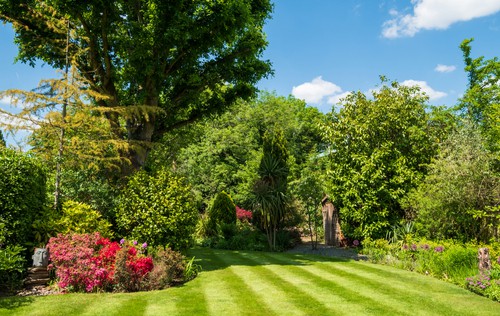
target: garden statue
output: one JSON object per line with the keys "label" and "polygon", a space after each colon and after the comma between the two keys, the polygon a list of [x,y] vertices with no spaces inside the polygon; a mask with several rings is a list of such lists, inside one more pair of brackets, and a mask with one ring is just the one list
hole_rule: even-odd
{"label": "garden statue", "polygon": [[33,262],[33,266],[36,267],[46,267],[48,266],[49,254],[48,249],[44,248],[35,248],[35,252],[33,256],[32,255]]}

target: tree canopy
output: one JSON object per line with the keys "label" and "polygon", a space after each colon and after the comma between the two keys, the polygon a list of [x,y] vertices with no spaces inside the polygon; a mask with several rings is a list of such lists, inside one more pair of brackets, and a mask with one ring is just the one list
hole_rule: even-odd
{"label": "tree canopy", "polygon": [[473,59],[471,56],[471,43],[474,39],[465,39],[460,46],[464,56],[465,70],[468,75],[468,86],[464,96],[460,99],[459,107],[470,120],[479,126],[488,143],[488,148],[494,151],[500,152],[500,61],[497,56],[491,59],[485,60],[483,56]]}
{"label": "tree canopy", "polygon": [[373,100],[360,92],[350,94],[342,103],[340,111],[331,113],[331,121],[325,128],[325,134],[330,143],[330,164],[328,178],[331,197],[340,209],[344,232],[352,237],[381,237],[385,235],[385,230],[403,218],[404,212],[400,205],[400,199],[424,177],[427,165],[437,150],[428,114],[425,110],[428,97],[416,87],[406,87],[394,82],[389,86],[384,80],[382,87],[373,92]]}
{"label": "tree canopy", "polygon": [[15,41],[19,48],[18,60],[34,65],[38,59],[56,68],[62,68],[65,63],[65,44],[69,27],[72,33],[69,51],[76,61],[76,68],[97,92],[109,97],[95,101],[96,106],[106,109],[105,115],[117,139],[127,139],[132,145],[127,153],[135,169],[143,166],[150,149],[150,142],[159,139],[166,132],[189,123],[210,113],[221,111],[240,97],[247,98],[256,92],[255,84],[271,72],[270,63],[261,59],[262,53],[267,44],[263,30],[263,24],[270,14],[272,6],[269,0],[241,0],[219,1],[189,0],[163,1],[158,0],[80,1],[54,0],[0,0],[0,20],[12,23],[16,34]]}

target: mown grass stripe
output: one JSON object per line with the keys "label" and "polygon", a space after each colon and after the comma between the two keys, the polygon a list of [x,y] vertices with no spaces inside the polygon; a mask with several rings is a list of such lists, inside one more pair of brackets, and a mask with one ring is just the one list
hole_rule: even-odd
{"label": "mown grass stripe", "polygon": [[[390,304],[385,304],[369,295],[359,295],[361,294],[352,288],[359,288],[346,282],[339,282],[332,280],[326,280],[320,275],[311,272],[310,270],[313,266],[301,264],[297,265],[291,264],[286,264],[287,260],[283,260],[281,267],[288,270],[297,277],[301,278],[305,277],[313,281],[315,285],[325,291],[330,292],[331,298],[339,297],[346,301],[358,306],[356,313],[350,313],[353,314],[384,314],[389,313],[395,315],[408,315],[404,309],[396,309]],[[278,262],[276,267],[280,266]]]}
{"label": "mown grass stripe", "polygon": [[[392,280],[378,281],[377,279],[367,278],[354,273],[347,272],[337,268],[337,265],[315,265],[311,270],[312,273],[320,272],[317,274],[328,280],[341,280],[347,284],[357,285],[357,291],[363,295],[376,300],[380,300],[390,304],[395,308],[399,308],[403,310],[411,309],[420,310],[429,308],[442,315],[458,315],[451,305],[434,302],[430,295],[421,295],[414,292],[408,294],[408,287],[399,289],[392,286]],[[401,297],[405,297],[404,304],[401,303]]]}
{"label": "mown grass stripe", "polygon": [[[259,293],[255,292],[239,274],[238,269],[232,266],[230,266],[221,270],[217,271],[217,277],[219,281],[221,281],[225,291],[229,291],[236,305],[235,309],[231,310],[230,314],[251,315],[255,315],[256,312],[261,315],[273,315],[272,309],[268,306],[264,300],[260,299]],[[226,257],[224,257],[214,255],[214,263],[224,263],[220,266],[225,266],[229,263],[225,261]]]}
{"label": "mown grass stripe", "polygon": [[[249,264],[247,258],[236,253],[240,260],[236,258],[227,259],[233,266],[237,270],[239,275],[253,288],[254,292],[259,294],[262,299],[266,300],[268,305],[278,313],[284,310],[288,311],[292,314],[303,315],[310,315],[311,313],[324,314],[331,314],[331,310],[327,308],[319,301],[277,274],[265,265],[261,265],[261,260],[252,261],[251,267],[243,265],[243,263]],[[254,284],[259,286],[252,287]],[[288,307],[281,305],[289,305]]]}
{"label": "mown grass stripe", "polygon": [[[99,308],[101,315],[132,316],[138,315],[136,316],[144,315],[148,304],[147,300],[143,297],[130,294],[126,295],[123,295],[119,301],[119,304],[113,304],[111,300],[103,302],[99,302],[100,307]],[[96,314],[93,312],[89,312],[80,315],[84,316],[88,315],[90,316]]]}
{"label": "mown grass stripe", "polygon": [[[463,306],[461,297],[467,296],[471,293],[464,289],[449,283],[429,277],[425,277],[415,272],[400,270],[399,273],[386,273],[386,269],[392,269],[389,267],[383,267],[379,266],[371,268],[370,263],[358,262],[354,262],[350,265],[336,264],[335,269],[344,271],[351,274],[347,275],[352,278],[361,278],[361,280],[371,280],[371,282],[377,282],[381,284],[385,284],[400,293],[409,293],[410,301],[417,297],[420,297],[421,308],[430,308],[443,312],[451,310],[458,314],[465,313],[470,313],[470,306]],[[378,280],[390,280],[390,282],[384,282]],[[395,274],[400,277],[394,277]]]}

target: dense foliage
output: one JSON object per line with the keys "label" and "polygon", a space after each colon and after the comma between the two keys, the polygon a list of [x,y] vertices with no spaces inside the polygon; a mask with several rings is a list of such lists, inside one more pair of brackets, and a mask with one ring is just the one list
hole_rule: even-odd
{"label": "dense foliage", "polygon": [[231,198],[225,191],[218,193],[210,208],[208,214],[208,225],[210,230],[216,232],[219,230],[219,226],[226,224],[231,225],[235,225],[237,219],[236,210],[236,206]]}
{"label": "dense foliage", "polygon": [[136,169],[143,165],[148,154],[151,140],[160,138],[163,133],[211,113],[225,108],[239,97],[248,98],[256,92],[255,84],[270,72],[270,63],[260,59],[266,43],[263,26],[273,7],[269,0],[207,1],[203,0],[189,1],[126,0],[104,2],[99,0],[88,1],[44,0],[1,0],[0,5],[0,20],[13,24],[19,49],[19,60],[33,64],[39,59],[56,68],[64,68],[66,53],[62,46],[69,30],[72,36],[69,51],[80,74],[90,82],[92,88],[109,97],[95,102],[99,107],[107,109],[106,117],[117,139],[127,139],[131,146],[127,154]]}
{"label": "dense foliage", "polygon": [[4,224],[4,241],[6,245],[17,245],[26,246],[33,242],[33,235],[32,224],[38,217],[42,215],[46,204],[46,173],[44,168],[37,159],[26,154],[20,153],[13,150],[0,148],[0,224]]}
{"label": "dense foliage", "polygon": [[119,230],[123,235],[133,239],[142,240],[152,245],[167,245],[176,250],[189,247],[192,243],[198,215],[197,209],[191,189],[183,179],[165,170],[161,170],[152,175],[142,171],[132,176],[122,193],[116,211],[116,220]]}
{"label": "dense foliage", "polygon": [[385,236],[385,231],[404,217],[404,211],[400,203],[402,198],[424,178],[426,171],[426,166],[436,152],[436,141],[433,136],[428,113],[426,111],[426,102],[428,98],[416,87],[406,87],[394,82],[387,86],[384,80],[383,85],[373,92],[373,99],[360,92],[353,93],[345,98],[339,111],[330,113],[330,122],[325,128],[326,137],[330,143],[329,156],[331,163],[328,172],[329,192],[340,212],[343,223],[343,232],[351,238]]}
{"label": "dense foliage", "polygon": [[111,224],[103,218],[99,212],[95,210],[87,204],[68,200],[62,205],[62,215],[57,224],[58,231],[64,234],[73,233],[80,233],[78,234],[98,232],[104,237],[112,237]]}
{"label": "dense foliage", "polygon": [[493,154],[486,149],[481,133],[470,124],[466,122],[447,138],[440,146],[438,155],[429,166],[429,173],[421,185],[410,193],[405,204],[412,211],[418,233],[432,239],[445,239],[452,238],[466,242],[474,240],[481,242],[488,242],[492,239],[498,240],[498,226],[500,222],[500,175],[493,170],[495,160]]}
{"label": "dense foliage", "polygon": [[242,101],[230,108],[228,112],[216,117],[212,117],[176,134],[168,134],[152,153],[148,166],[153,169],[165,163],[174,165],[177,171],[185,176],[195,189],[200,193],[205,205],[219,192],[224,191],[231,195],[236,204],[246,209],[253,209],[253,185],[258,177],[257,173],[262,153],[263,136],[266,130],[281,129],[287,142],[290,159],[290,176],[294,178],[298,177],[303,166],[309,162],[310,153],[315,154],[325,149],[319,126],[325,116],[315,108],[306,106],[305,102],[291,97],[284,97],[263,93],[258,99],[246,102]]}
{"label": "dense foliage", "polygon": [[471,56],[471,44],[474,39],[466,39],[461,43],[460,48],[464,54],[465,70],[468,75],[468,86],[464,96],[460,99],[459,108],[466,117],[477,125],[485,138],[488,149],[497,153],[497,159],[500,159],[500,81],[500,62],[498,56],[486,61],[483,56],[473,59]]}
{"label": "dense foliage", "polygon": [[25,263],[24,253],[25,249],[18,245],[5,245],[6,235],[5,224],[0,222],[0,295],[14,291],[20,286]]}

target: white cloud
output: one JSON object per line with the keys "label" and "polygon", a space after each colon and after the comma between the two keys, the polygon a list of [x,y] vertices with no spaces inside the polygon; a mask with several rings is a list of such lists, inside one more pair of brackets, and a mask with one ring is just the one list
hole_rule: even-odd
{"label": "white cloud", "polygon": [[447,96],[447,93],[439,91],[434,90],[432,87],[430,87],[426,81],[408,80],[406,80],[401,83],[401,85],[408,86],[416,86],[420,87],[421,91],[425,92],[429,98],[430,100],[434,100]]}
{"label": "white cloud", "polygon": [[298,86],[294,86],[292,90],[292,95],[299,99],[303,99],[307,103],[315,104],[319,104],[326,98],[342,92],[342,89],[334,83],[323,80],[321,76],[315,78],[310,82],[306,82]]}
{"label": "white cloud", "polygon": [[11,103],[11,98],[9,97],[3,96],[5,97],[1,97],[0,100],[0,104],[5,105],[10,105]]}
{"label": "white cloud", "polygon": [[444,29],[457,22],[469,20],[490,15],[500,11],[500,1],[496,0],[481,0],[479,4],[477,0],[411,0],[414,5],[413,14],[409,14],[403,15],[393,9],[389,12],[394,18],[383,23],[382,35],[387,38],[394,38],[407,36],[412,37],[421,30]]}
{"label": "white cloud", "polygon": [[454,72],[452,71],[456,70],[456,66],[452,65],[447,65],[439,64],[435,67],[435,71],[443,73]]}
{"label": "white cloud", "polygon": [[353,92],[342,92],[344,93],[334,95],[329,97],[327,103],[330,104],[336,104],[340,103],[341,100],[345,98]]}

